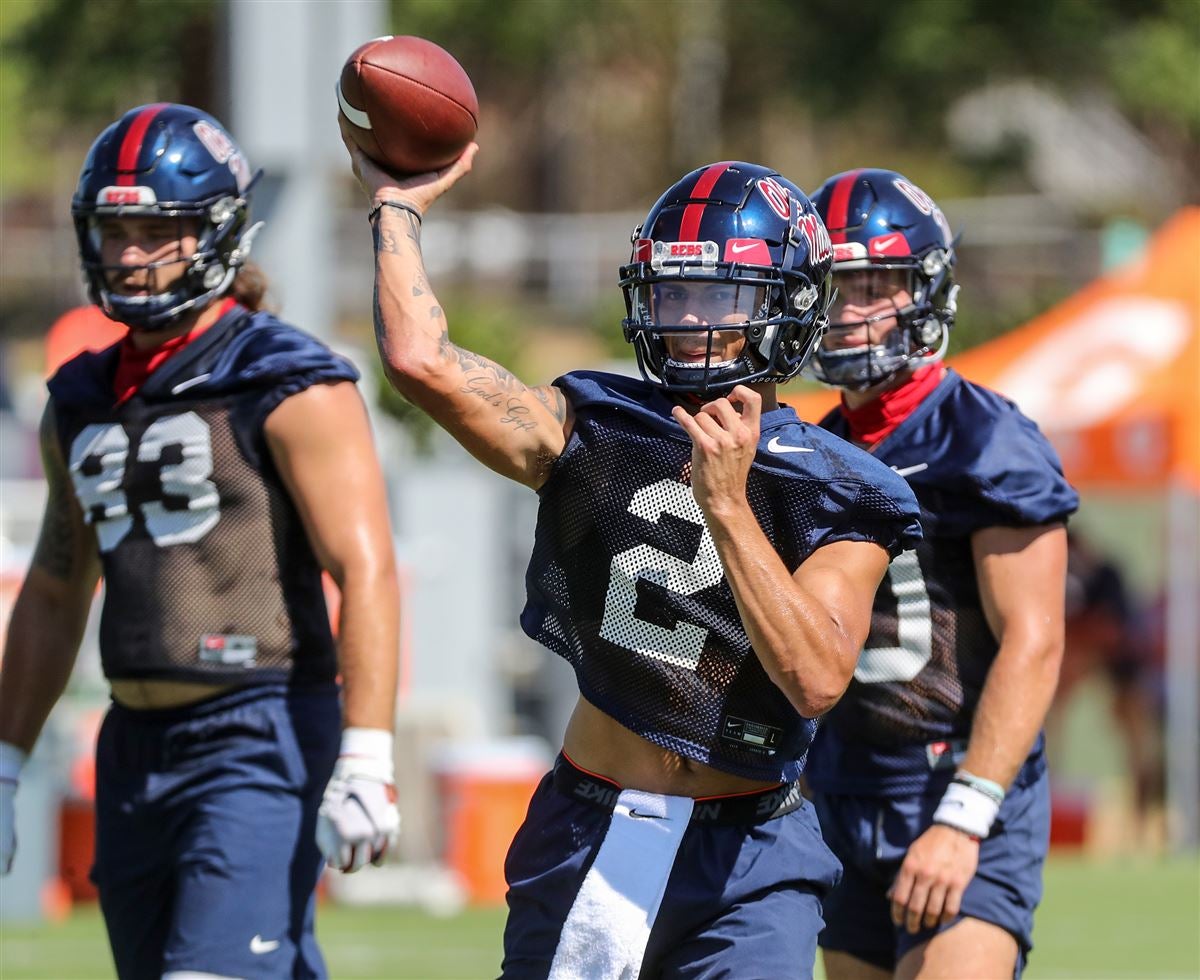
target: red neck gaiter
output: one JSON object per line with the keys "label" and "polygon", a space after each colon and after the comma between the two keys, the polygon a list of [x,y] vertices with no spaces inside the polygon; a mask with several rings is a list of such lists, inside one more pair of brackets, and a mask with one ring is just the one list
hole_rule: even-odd
{"label": "red neck gaiter", "polygon": [[146,381],[150,374],[173,355],[187,346],[228,313],[236,303],[235,299],[227,298],[222,304],[216,315],[203,326],[194,327],[185,334],[168,339],[158,346],[143,350],[136,349],[132,342],[132,330],[122,342],[112,388],[116,397],[115,405],[121,405],[134,395]]}
{"label": "red neck gaiter", "polygon": [[893,432],[917,407],[921,402],[941,381],[944,371],[943,365],[939,363],[918,369],[906,382],[893,389],[886,390],[866,404],[854,409],[848,407],[843,396],[840,409],[849,426],[851,441],[868,446],[876,445]]}

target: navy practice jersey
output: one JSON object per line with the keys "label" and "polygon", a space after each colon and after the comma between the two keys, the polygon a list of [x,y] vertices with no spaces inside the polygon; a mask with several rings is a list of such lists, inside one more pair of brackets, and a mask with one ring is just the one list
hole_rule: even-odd
{"label": "navy practice jersey", "polygon": [[[972,533],[992,526],[1034,526],[1064,521],[1078,506],[1078,496],[1064,478],[1056,454],[1034,423],[1003,397],[950,372],[907,418],[875,448],[874,456],[908,480],[921,506],[922,543],[893,561],[875,599],[871,631],[848,691],[824,720],[810,759],[808,778],[814,788],[838,793],[904,791],[927,777],[931,769],[954,765],[951,747],[969,736],[975,707],[999,646],[984,617],[971,547]],[[833,410],[820,424],[844,438],[851,437],[841,410]]]}
{"label": "navy practice jersey", "polygon": [[[748,778],[789,781],[798,777],[816,723],[799,716],[783,693],[772,683],[753,652],[715,546],[689,482],[692,441],[670,415],[671,403],[661,391],[644,381],[580,371],[557,380],[576,413],[572,436],[542,490],[534,549],[526,577],[528,601],[521,619],[525,633],[567,659],[575,668],[582,696],[641,737],[687,757]],[[760,445],[748,479],[747,497],[760,525],[790,572],[822,545],[840,541],[876,542],[893,555],[915,546],[920,534],[916,501],[902,479],[860,450],[799,419],[785,407],[763,414]]]}
{"label": "navy practice jersey", "polygon": [[131,399],[116,407],[112,386],[120,345],[71,359],[49,382],[61,445],[85,519],[95,530],[106,586],[99,638],[102,664],[108,678],[164,678],[222,683],[261,683],[289,677],[296,683],[325,683],[336,676],[336,657],[317,563],[298,513],[270,457],[263,432],[263,420],[284,399],[314,384],[356,380],[355,368],[314,339],[266,314],[237,307],[155,370]]}

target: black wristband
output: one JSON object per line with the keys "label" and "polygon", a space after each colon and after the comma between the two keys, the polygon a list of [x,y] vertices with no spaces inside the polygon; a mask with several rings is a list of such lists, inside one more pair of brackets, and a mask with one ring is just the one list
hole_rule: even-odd
{"label": "black wristband", "polygon": [[422,215],[416,208],[411,205],[404,202],[392,200],[385,200],[378,203],[368,211],[368,220],[371,224],[376,219],[382,208],[386,206],[407,212],[416,218],[418,225],[422,224]]}

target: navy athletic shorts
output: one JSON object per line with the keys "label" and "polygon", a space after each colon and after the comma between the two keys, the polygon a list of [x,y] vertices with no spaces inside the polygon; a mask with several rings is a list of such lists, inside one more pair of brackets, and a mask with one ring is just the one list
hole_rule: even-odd
{"label": "navy athletic shorts", "polygon": [[[646,978],[803,977],[812,975],[818,933],[822,927],[821,900],[838,879],[839,864],[821,839],[815,814],[794,783],[757,793],[694,800],[631,791],[576,768],[561,754],[532,797],[526,820],[513,840],[506,862],[509,914],[504,936],[504,979],[618,975],[623,955],[630,974]],[[644,933],[626,947],[627,936]]]}
{"label": "navy athletic shorts", "polygon": [[[912,842],[929,826],[950,775],[932,782],[920,796],[880,797],[816,793],[814,799],[824,838],[846,868],[841,882],[825,901],[826,927],[820,937],[821,948],[843,952],[890,971],[907,951],[954,923],[912,934],[892,923],[887,893]],[[1027,761],[1006,796],[989,837],[981,843],[978,870],[964,892],[959,918],[970,917],[998,925],[1016,937],[1019,948],[1016,974],[1019,978],[1032,945],[1033,915],[1042,895],[1042,872],[1049,841],[1051,791],[1041,752]]]}
{"label": "navy athletic shorts", "polygon": [[180,709],[135,711],[114,703],[104,719],[97,744],[96,857],[93,870],[118,975],[125,980],[157,980],[167,973],[188,971],[242,978],[318,977],[327,975],[313,932],[316,887],[322,860],[315,843],[316,812],[340,745],[340,710],[336,688],[294,693],[281,685],[245,687]]}

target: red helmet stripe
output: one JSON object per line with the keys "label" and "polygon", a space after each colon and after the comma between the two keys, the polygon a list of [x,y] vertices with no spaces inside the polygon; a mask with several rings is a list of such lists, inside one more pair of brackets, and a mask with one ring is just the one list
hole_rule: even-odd
{"label": "red helmet stripe", "polygon": [[[685,208],[679,233],[679,240],[685,242],[696,241],[706,204],[690,204]],[[706,198],[710,193],[723,173],[729,169],[729,162],[712,164],[701,174],[689,196],[696,198]]]}
{"label": "red helmet stripe", "polygon": [[851,192],[858,177],[862,172],[862,168],[849,172],[838,181],[831,194],[827,218],[825,223],[830,233],[832,243],[836,244],[846,242],[845,229],[848,223],[848,214]]}
{"label": "red helmet stripe", "polygon": [[123,186],[131,186],[135,184],[137,163],[145,135],[153,119],[169,103],[157,103],[146,107],[133,120],[122,142],[118,156],[117,171],[117,184]]}

